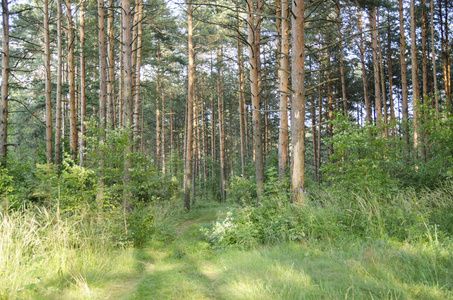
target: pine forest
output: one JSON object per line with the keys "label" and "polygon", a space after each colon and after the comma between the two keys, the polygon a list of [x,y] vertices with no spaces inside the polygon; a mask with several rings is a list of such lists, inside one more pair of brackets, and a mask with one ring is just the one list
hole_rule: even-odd
{"label": "pine forest", "polygon": [[0,299],[448,299],[453,298],[453,98],[452,93],[453,2],[449,0],[27,0],[2,0],[0,135]]}

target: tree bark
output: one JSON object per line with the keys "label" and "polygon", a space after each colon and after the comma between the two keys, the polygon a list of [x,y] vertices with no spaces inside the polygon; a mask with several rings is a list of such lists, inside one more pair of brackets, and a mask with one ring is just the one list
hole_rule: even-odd
{"label": "tree bark", "polygon": [[10,68],[9,61],[10,57],[9,40],[9,15],[8,0],[2,0],[2,49],[1,53],[2,57],[2,82],[1,87],[0,120],[0,164],[4,167],[6,166],[7,158],[7,136],[8,114],[9,80]]}
{"label": "tree bark", "polygon": [[[57,55],[58,62],[56,67],[57,69],[56,97],[56,108],[55,115],[56,113],[55,136],[55,157],[54,161],[57,168],[60,164],[61,158],[61,135],[62,127],[61,129],[62,121],[62,80],[63,50],[62,21],[62,0],[58,0],[57,3]],[[83,9],[80,10],[83,11]]]}
{"label": "tree bark", "polygon": [[281,36],[280,63],[281,70],[279,80],[279,114],[280,118],[279,123],[279,144],[278,148],[279,170],[279,176],[280,180],[284,178],[288,163],[288,143],[289,145],[288,136],[288,105],[290,94],[289,86],[290,64],[289,54],[290,42],[290,29],[289,25],[290,11],[289,2],[286,0],[281,0]]}
{"label": "tree bark", "polygon": [[257,192],[257,203],[261,203],[261,198],[264,192],[264,172],[263,157],[262,140],[261,117],[260,104],[261,100],[260,93],[261,84],[260,73],[260,37],[262,2],[261,0],[257,0],[257,6],[256,11],[252,0],[247,0],[248,19],[248,34],[249,52],[250,74],[251,93],[252,99],[253,131],[255,156],[255,168]]}
{"label": "tree bark", "polygon": [[293,39],[292,52],[292,107],[291,130],[293,147],[292,148],[292,158],[291,191],[293,195],[293,201],[300,203],[304,203],[305,185],[305,87],[304,83],[305,75],[305,32],[304,28],[305,22],[305,5],[304,0],[292,0],[292,37],[298,37]]}
{"label": "tree bark", "polygon": [[45,79],[45,87],[46,109],[46,156],[47,164],[52,164],[52,112],[51,85],[51,81],[50,58],[51,60],[50,46],[49,5],[48,0],[44,0],[44,21],[43,19],[44,27],[44,49]]}
{"label": "tree bark", "polygon": [[100,136],[100,142],[101,148],[99,152],[99,170],[98,177],[99,175],[97,199],[98,208],[103,206],[103,197],[105,181],[103,170],[105,166],[104,158],[105,154],[102,148],[104,146],[106,139],[106,120],[107,86],[106,48],[105,35],[105,21],[104,0],[98,0],[98,35],[99,57],[99,84],[100,88],[99,93],[99,114]]}
{"label": "tree bark", "polygon": [[420,93],[418,79],[417,54],[416,37],[415,8],[415,0],[411,0],[410,12],[411,18],[411,51],[412,73],[412,78],[413,100],[413,111],[414,141],[414,145],[415,155],[417,156],[418,149],[419,143],[419,135],[418,131],[419,123],[418,125],[419,119],[419,109]]}
{"label": "tree bark", "polygon": [[218,97],[219,133],[220,158],[220,182],[222,198],[222,202],[226,202],[225,179],[225,131],[224,108],[224,104],[222,79],[223,73],[223,62],[222,58],[223,54],[221,49],[217,49],[217,81]]}
{"label": "tree bark", "polygon": [[85,18],[84,3],[82,0],[80,10],[79,30],[80,40],[80,116],[81,122],[80,131],[81,129],[79,156],[79,163],[83,167],[85,158],[84,152],[86,147],[86,142],[85,138],[86,134],[86,127],[85,123],[86,119],[86,72],[85,53],[84,49],[85,45]]}
{"label": "tree bark", "polygon": [[[245,174],[245,168],[246,146],[246,142],[245,131],[246,129],[244,124],[245,122],[244,101],[245,103],[245,88],[244,84],[243,59],[242,43],[239,38],[239,31],[238,29],[237,38],[238,64],[238,74],[239,96],[239,104],[238,106],[239,110],[240,128],[241,150],[241,173],[244,178]],[[239,17],[237,12],[237,25],[239,29]],[[236,8],[238,11],[239,7],[238,4],[238,0],[236,0]]]}
{"label": "tree bark", "polygon": [[193,136],[193,120],[194,78],[194,55],[192,19],[193,10],[192,7],[192,0],[188,0],[187,4],[188,14],[188,61],[189,59],[188,68],[188,87],[187,110],[188,108],[187,117],[187,138],[186,136],[187,143],[185,169],[185,189],[184,206],[186,210],[190,210],[190,196],[192,168],[192,158]]}
{"label": "tree bark", "polygon": [[363,34],[362,15],[361,10],[362,9],[358,8],[358,16],[360,35],[360,47],[359,45],[361,64],[362,76],[364,95],[366,111],[366,120],[368,124],[372,124],[372,111],[371,102],[368,95],[368,88],[366,74],[365,59],[364,54],[365,52],[364,47]]}
{"label": "tree bark", "polygon": [[408,145],[409,145],[409,139],[408,116],[408,98],[407,77],[406,54],[405,55],[406,47],[405,35],[404,24],[404,15],[403,0],[399,0],[399,10],[400,32],[400,59],[401,71],[402,93],[402,100],[403,122],[403,135],[405,138]]}
{"label": "tree bark", "polygon": [[114,21],[114,0],[109,0],[108,3],[107,29],[108,42],[107,45],[107,65],[108,71],[107,94],[107,121],[112,129],[115,128],[116,121],[115,104],[115,61],[114,48],[115,44]]}
{"label": "tree bark", "polygon": [[134,135],[134,139],[136,142],[136,148],[138,151],[139,143],[138,139],[140,130],[139,131],[140,125],[139,119],[140,113],[140,81],[142,42],[142,14],[143,6],[141,0],[136,0],[136,7],[137,11],[135,17],[136,15],[136,22],[135,26],[137,26],[136,45],[136,50],[135,73],[135,85],[134,104],[134,114],[133,121]]}
{"label": "tree bark", "polygon": [[430,6],[431,18],[430,23],[431,23],[430,27],[431,31],[431,35],[432,53],[433,76],[434,85],[434,89],[435,105],[436,115],[438,115],[439,111],[438,87],[437,82],[436,58],[435,46],[434,31],[434,22],[433,18],[434,12],[434,0],[431,0]]}
{"label": "tree bark", "polygon": [[71,159],[76,160],[78,138],[77,125],[76,98],[75,72],[74,67],[75,69],[75,50],[75,41],[72,15],[71,0],[66,0],[67,11],[68,41],[68,70],[69,92],[69,99],[70,121],[70,153]]}
{"label": "tree bark", "polygon": [[130,189],[129,185],[131,181],[131,172],[132,164],[131,155],[133,151],[133,135],[131,127],[133,123],[132,91],[132,75],[133,71],[132,64],[132,40],[131,9],[130,0],[122,0],[122,24],[123,46],[123,63],[124,67],[123,74],[123,94],[124,103],[123,114],[123,123],[124,129],[128,131],[128,142],[124,152],[124,167],[123,184],[124,188],[123,199],[123,208],[124,210],[128,209],[129,204],[132,199],[132,192]]}
{"label": "tree bark", "polygon": [[340,70],[341,84],[342,90],[343,108],[344,116],[347,117],[348,113],[347,108],[346,87],[345,78],[344,67],[343,56],[343,52],[342,31],[342,27],[340,6],[338,4],[337,8],[338,20],[338,31],[339,45],[340,65]]}
{"label": "tree bark", "polygon": [[377,39],[376,12],[376,8],[372,8],[369,14],[369,18],[371,34],[372,49],[373,63],[374,79],[375,97],[375,105],[377,121],[378,127],[382,127],[382,112],[381,95],[380,86],[379,63],[379,53]]}

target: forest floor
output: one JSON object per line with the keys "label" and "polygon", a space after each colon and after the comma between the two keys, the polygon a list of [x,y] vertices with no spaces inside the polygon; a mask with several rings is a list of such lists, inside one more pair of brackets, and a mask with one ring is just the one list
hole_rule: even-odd
{"label": "forest floor", "polygon": [[382,241],[326,241],[311,243],[289,243],[273,246],[265,246],[251,250],[230,249],[214,250],[204,240],[200,228],[208,225],[215,221],[219,210],[225,210],[224,206],[211,206],[196,208],[186,215],[185,219],[178,223],[175,239],[167,244],[155,241],[140,249],[129,249],[119,253],[115,259],[116,269],[105,274],[97,275],[97,280],[86,276],[77,287],[72,286],[55,298],[64,299],[203,299],[452,299],[453,275],[451,270],[445,277],[441,262],[446,259],[441,249],[423,249],[407,244],[401,244]]}

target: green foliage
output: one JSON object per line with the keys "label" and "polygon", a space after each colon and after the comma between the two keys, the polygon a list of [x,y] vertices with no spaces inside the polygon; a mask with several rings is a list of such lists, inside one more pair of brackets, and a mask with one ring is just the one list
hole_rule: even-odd
{"label": "green foliage", "polygon": [[440,238],[451,238],[453,234],[452,226],[453,214],[449,213],[453,210],[453,182],[449,182],[434,191],[428,190],[417,192],[412,188],[385,196],[368,192],[352,193],[345,189],[313,190],[306,196],[306,202],[302,205],[290,202],[288,197],[267,196],[261,206],[248,206],[232,208],[229,212],[219,218],[215,224],[203,230],[207,240],[215,247],[223,248],[229,246],[237,246],[241,248],[250,248],[260,244],[276,244],[288,241],[319,240],[336,240],[354,236],[360,239],[389,239],[401,241],[408,241],[427,242]]}

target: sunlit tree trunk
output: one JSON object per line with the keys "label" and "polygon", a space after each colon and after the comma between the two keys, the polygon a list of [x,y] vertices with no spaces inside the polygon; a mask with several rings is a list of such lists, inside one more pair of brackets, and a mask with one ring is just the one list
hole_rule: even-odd
{"label": "sunlit tree trunk", "polygon": [[377,121],[378,126],[382,128],[382,113],[381,94],[380,87],[379,64],[379,55],[377,41],[377,37],[376,14],[376,8],[372,8],[369,14],[369,18],[371,34],[372,50],[373,64],[374,78],[375,100],[375,105]]}
{"label": "sunlit tree trunk", "polygon": [[85,19],[84,2],[81,2],[79,20],[79,27],[80,49],[80,118],[81,122],[80,131],[79,161],[80,165],[84,166],[84,161],[85,157],[84,153],[86,146],[86,142],[85,138],[86,134],[86,127],[85,123],[86,119],[86,72],[85,53],[84,49],[85,45]]}
{"label": "sunlit tree trunk", "polygon": [[404,15],[403,0],[399,0],[399,10],[400,32],[400,58],[401,72],[402,94],[402,100],[403,122],[403,134],[408,145],[409,143],[409,138],[408,117],[408,98],[407,77],[406,54],[405,55],[406,50],[406,46],[404,24]]}
{"label": "sunlit tree trunk", "polygon": [[419,143],[419,132],[418,134],[419,128],[419,109],[420,93],[418,79],[417,54],[416,37],[415,8],[415,0],[411,0],[410,12],[411,18],[411,51],[412,73],[412,78],[413,100],[413,115],[414,137],[414,145],[415,155],[417,156],[418,149]]}
{"label": "sunlit tree trunk", "polygon": [[185,166],[185,189],[184,206],[186,210],[190,210],[190,196],[192,168],[192,157],[193,135],[193,111],[194,89],[194,56],[192,19],[193,10],[192,9],[192,1],[188,0],[187,4],[188,18],[188,74],[187,113],[187,137],[186,135],[187,144],[185,156],[186,161]]}
{"label": "sunlit tree trunk", "polygon": [[348,114],[347,109],[346,87],[345,78],[344,66],[343,57],[343,51],[342,30],[342,23],[340,7],[338,4],[337,8],[338,20],[338,32],[339,44],[340,66],[340,75],[342,92],[343,108],[344,115],[346,118]]}
{"label": "sunlit tree trunk", "polygon": [[136,0],[136,7],[137,11],[135,15],[136,23],[134,24],[137,28],[136,42],[135,73],[135,81],[134,105],[134,115],[133,120],[134,136],[134,140],[136,140],[136,148],[138,151],[139,143],[138,138],[140,130],[140,124],[139,120],[140,112],[140,84],[141,64],[142,42],[142,12],[143,6],[141,0]]}
{"label": "sunlit tree trunk", "polygon": [[291,120],[292,148],[292,163],[291,186],[291,191],[293,194],[293,201],[301,203],[304,202],[305,186],[305,87],[304,83],[305,75],[305,32],[304,28],[305,24],[305,5],[304,0],[292,0],[292,36],[298,38],[293,38],[292,51],[292,107],[291,112],[292,116]]}
{"label": "sunlit tree trunk", "polygon": [[223,57],[222,59],[223,54],[221,49],[217,49],[217,78],[218,100],[218,113],[219,135],[220,157],[220,181],[222,198],[222,202],[226,202],[225,179],[226,175],[225,174],[225,130],[224,109],[223,86],[222,82],[223,78]]}
{"label": "sunlit tree trunk", "polygon": [[109,0],[108,3],[107,29],[108,42],[107,47],[107,61],[108,72],[107,95],[107,121],[112,129],[114,128],[116,123],[115,104],[115,62],[114,47],[115,43],[114,22],[114,0]]}
{"label": "sunlit tree trunk", "polygon": [[[133,71],[132,64],[132,37],[131,14],[130,0],[122,0],[122,24],[123,46],[123,60],[124,64],[123,77],[123,97],[124,101],[123,114],[123,125],[125,129],[130,129],[133,123],[132,91],[132,75]],[[128,142],[124,152],[124,162],[123,183],[124,187],[123,200],[123,208],[127,209],[132,199],[132,192],[129,187],[131,180],[131,172],[132,164],[131,155],[133,151],[133,136],[132,132],[128,132]]]}
{"label": "sunlit tree trunk", "polygon": [[[56,68],[57,70],[56,94],[55,127],[55,157],[54,162],[56,166],[60,166],[61,154],[61,140],[62,108],[62,66],[63,54],[62,47],[63,49],[62,22],[62,0],[58,0],[57,3],[57,60],[58,60]],[[81,8],[81,12],[84,10]],[[82,39],[82,35],[80,38]]]}
{"label": "sunlit tree trunk", "polygon": [[365,57],[364,56],[365,52],[364,47],[363,33],[362,16],[361,10],[362,9],[358,8],[358,16],[360,35],[360,45],[359,45],[361,64],[362,77],[363,85],[364,96],[366,111],[366,117],[367,123],[371,124],[372,122],[372,111],[371,102],[368,95],[368,87],[366,75]]}
{"label": "sunlit tree trunk", "polygon": [[[237,44],[238,58],[238,74],[239,96],[239,104],[238,106],[239,110],[240,128],[241,150],[241,172],[242,176],[245,176],[245,167],[246,147],[246,143],[244,119],[246,118],[244,110],[245,94],[244,76],[243,65],[243,60],[242,43],[239,38],[239,30],[238,32]],[[236,0],[236,6],[238,10],[238,0]],[[238,27],[239,25],[239,18],[238,20]]]}
{"label": "sunlit tree trunk", "polygon": [[[104,0],[98,0],[98,36],[99,58],[99,113],[100,135],[100,143],[101,145],[105,144],[106,136],[106,116],[107,84],[106,48],[105,35],[105,21]],[[99,152],[99,175],[97,201],[98,206],[101,207],[103,203],[103,197],[105,181],[103,169],[105,165],[104,158],[104,152],[102,147]]]}
{"label": "sunlit tree trunk", "polygon": [[260,37],[261,21],[262,1],[258,0],[256,11],[252,0],[247,0],[248,19],[248,34],[249,52],[250,74],[250,79],[252,102],[253,126],[253,135],[255,158],[255,170],[256,176],[257,196],[258,194],[257,202],[260,203],[264,190],[264,171],[261,126],[261,115],[260,104],[261,100],[260,93],[261,84],[260,73]]}
{"label": "sunlit tree trunk", "polygon": [[74,51],[75,45],[75,41],[72,15],[71,0],[66,0],[67,11],[68,45],[68,70],[69,92],[69,100],[70,122],[70,151],[71,159],[75,160],[77,152],[77,143],[78,139],[77,124],[76,100],[75,71],[74,69],[75,65],[75,55]]}
{"label": "sunlit tree trunk", "polygon": [[49,4],[48,0],[44,0],[44,18],[43,22],[44,28],[44,55],[45,77],[45,82],[46,116],[46,154],[47,164],[52,164],[52,115],[51,82],[51,78],[50,61],[51,57],[50,48],[50,35],[49,12]]}
{"label": "sunlit tree trunk", "polygon": [[0,163],[4,166],[6,166],[7,158],[7,136],[8,114],[9,80],[10,68],[9,61],[10,57],[9,40],[9,15],[8,0],[2,0],[2,49],[1,53],[2,57],[2,77],[1,92],[0,115]]}
{"label": "sunlit tree trunk", "polygon": [[290,13],[290,6],[288,0],[281,0],[281,36],[280,65],[281,69],[279,79],[279,114],[280,118],[279,125],[279,144],[278,148],[279,168],[279,178],[283,179],[285,175],[288,162],[288,112],[287,112],[290,93],[289,86],[290,64],[289,47],[290,49],[290,29],[289,25]]}
{"label": "sunlit tree trunk", "polygon": [[434,12],[434,0],[431,0],[430,6],[430,10],[431,16],[430,15],[431,20],[430,24],[432,51],[432,58],[433,74],[434,88],[435,106],[436,114],[440,113],[439,112],[439,104],[438,89],[437,80],[436,59],[435,43],[434,34],[434,22],[433,18]]}
{"label": "sunlit tree trunk", "polygon": [[[383,122],[386,126],[388,122],[388,111],[386,95],[385,82],[385,76],[383,60],[383,50],[381,40],[381,33],[377,32],[379,55],[378,53],[379,61],[380,80],[381,88],[382,99],[383,115]],[[377,27],[380,27],[379,16],[379,12],[377,11],[376,15]],[[384,132],[384,136],[387,137],[389,136],[388,129],[387,125],[386,127],[385,125]],[[390,57],[388,53],[388,60],[390,60]]]}
{"label": "sunlit tree trunk", "polygon": [[[387,37],[388,39],[387,44],[388,42],[387,49],[388,65],[389,87],[390,112],[390,116],[392,132],[392,136],[395,137],[396,134],[395,111],[393,93],[393,76],[392,57],[391,36],[391,30],[392,30],[390,26],[388,26],[388,32]],[[388,23],[390,23],[390,14],[388,14]]]}

